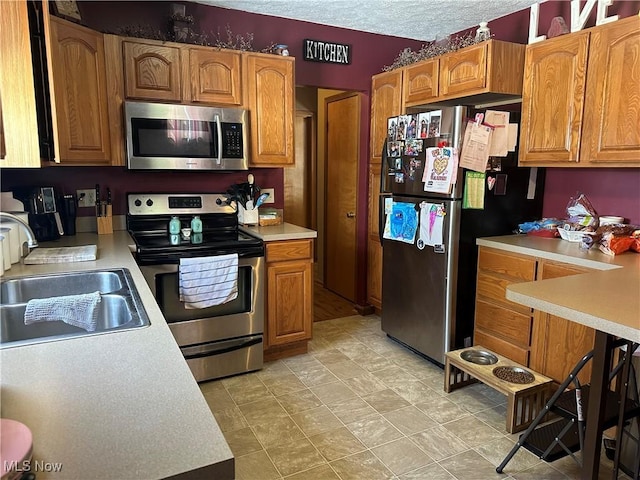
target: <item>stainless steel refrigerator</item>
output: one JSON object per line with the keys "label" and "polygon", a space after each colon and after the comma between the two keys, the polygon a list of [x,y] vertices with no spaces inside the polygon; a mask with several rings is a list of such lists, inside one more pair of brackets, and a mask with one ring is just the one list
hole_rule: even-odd
{"label": "stainless steel refrigerator", "polygon": [[[475,112],[460,106],[444,108],[431,113],[432,122],[425,134],[424,121],[412,122],[410,117],[389,120],[389,133],[383,149],[379,229],[383,248],[382,329],[388,336],[442,366],[445,352],[471,345],[473,334],[477,257],[476,238],[514,233],[520,223],[541,218],[544,170],[517,167],[517,154],[512,152],[505,158],[491,158],[490,169],[480,181],[484,182],[483,208],[463,208],[464,188],[471,189],[471,182],[465,187],[466,169],[458,168],[456,182],[448,193],[433,193],[424,190],[423,171],[427,165],[426,152],[429,147],[446,146],[460,148],[465,124]],[[394,225],[388,220],[402,214],[401,206],[408,217],[414,218],[410,208],[416,209],[418,224],[414,242],[408,234],[403,240],[383,238]],[[442,244],[426,245],[420,236],[420,224],[427,225],[430,237],[434,218],[423,215],[423,208],[438,205]],[[417,134],[402,125],[405,134],[395,136],[400,123],[410,123]],[[415,142],[409,138],[398,139],[415,135]]]}

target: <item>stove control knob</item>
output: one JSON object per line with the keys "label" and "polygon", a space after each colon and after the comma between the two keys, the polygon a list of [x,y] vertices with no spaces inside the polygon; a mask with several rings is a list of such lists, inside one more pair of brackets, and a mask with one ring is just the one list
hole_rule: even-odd
{"label": "stove control knob", "polygon": [[140,199],[136,199],[134,202],[134,203],[136,207],[140,207],[142,204],[142,203]]}
{"label": "stove control knob", "polygon": [[149,198],[146,202],[146,204],[149,208],[150,207],[153,205],[153,201],[150,199]]}
{"label": "stove control knob", "polygon": [[222,205],[223,202],[222,202],[221,198],[217,198],[216,200],[216,204],[219,206]]}

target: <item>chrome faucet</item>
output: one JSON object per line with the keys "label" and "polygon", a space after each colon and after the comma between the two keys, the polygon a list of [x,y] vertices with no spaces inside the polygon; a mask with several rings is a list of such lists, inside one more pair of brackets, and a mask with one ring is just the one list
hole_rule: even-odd
{"label": "chrome faucet", "polygon": [[[20,224],[24,229],[26,233],[28,242],[26,242],[27,247],[29,251],[34,248],[39,247],[34,233],[29,224],[17,216],[7,212],[0,211],[0,217],[5,217]],[[21,247],[21,256],[24,256],[24,243]]]}

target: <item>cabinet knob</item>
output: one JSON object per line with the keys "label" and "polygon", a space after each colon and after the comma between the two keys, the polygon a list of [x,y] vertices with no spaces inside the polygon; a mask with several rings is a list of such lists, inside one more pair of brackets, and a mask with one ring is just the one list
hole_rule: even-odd
{"label": "cabinet knob", "polygon": [[347,218],[353,218],[357,215],[353,212],[349,212],[346,214]]}

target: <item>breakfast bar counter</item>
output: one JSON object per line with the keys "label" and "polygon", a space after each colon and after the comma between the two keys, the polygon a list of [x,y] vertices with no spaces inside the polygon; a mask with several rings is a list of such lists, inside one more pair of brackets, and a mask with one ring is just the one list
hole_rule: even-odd
{"label": "breakfast bar counter", "polygon": [[608,387],[608,373],[610,369],[610,352],[615,336],[640,343],[640,253],[626,252],[612,258],[596,250],[582,251],[577,244],[558,240],[523,236],[508,236],[478,239],[478,244],[585,266],[601,270],[580,275],[508,285],[506,295],[507,299],[569,320],[595,329],[596,333],[586,431],[583,455],[583,479],[598,478],[599,462],[601,446],[604,393]]}

